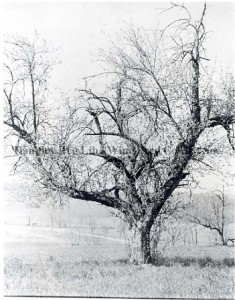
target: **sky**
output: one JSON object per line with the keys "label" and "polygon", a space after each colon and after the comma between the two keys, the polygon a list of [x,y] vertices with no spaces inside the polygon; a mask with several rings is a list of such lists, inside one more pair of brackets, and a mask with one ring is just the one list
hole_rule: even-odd
{"label": "sky", "polygon": [[[142,26],[145,28],[156,28],[158,24],[163,26],[180,16],[183,16],[178,9],[172,10],[163,14],[161,13],[170,6],[169,2],[151,2],[147,3],[139,2],[96,2],[92,3],[88,2],[69,1],[63,2],[41,1],[5,1],[4,8],[3,32],[6,34],[17,34],[28,37],[32,36],[36,31],[48,40],[58,49],[59,47],[58,56],[62,64],[56,67],[53,74],[51,82],[54,87],[58,87],[65,91],[76,88],[80,79],[86,76],[92,75],[99,72],[99,65],[95,62],[98,48],[108,49],[110,45],[110,38],[113,39],[118,32],[130,23],[137,27]],[[216,62],[226,68],[233,64],[234,42],[234,6],[232,2],[208,2],[205,23],[209,36],[207,43],[208,56],[211,60]],[[203,2],[192,3],[190,2],[185,4],[194,18],[198,18],[203,8]]]}
{"label": "sky", "polygon": [[[143,27],[149,29],[164,26],[181,15],[178,10],[169,11],[164,14],[161,13],[171,5],[167,2],[151,2],[147,3],[141,2],[93,2],[81,2],[75,1],[71,2],[33,1],[4,1],[3,10],[2,28],[5,35],[11,34],[15,34],[27,37],[32,37],[36,31],[53,44],[58,49],[58,57],[61,61],[61,64],[55,67],[51,78],[51,86],[59,88],[66,92],[72,90],[78,86],[81,78],[98,73],[100,70],[96,60],[98,49],[108,49],[110,45],[110,39],[115,38],[115,34],[119,32],[129,24],[133,24],[136,27]],[[230,68],[234,63],[234,6],[232,2],[208,2],[205,21],[206,28],[209,33],[209,37],[206,42],[207,50],[207,57],[214,63],[225,68]],[[194,18],[199,17],[203,7],[203,2],[191,3],[185,3]],[[211,187],[216,184],[216,179],[208,176],[207,181],[208,186]]]}

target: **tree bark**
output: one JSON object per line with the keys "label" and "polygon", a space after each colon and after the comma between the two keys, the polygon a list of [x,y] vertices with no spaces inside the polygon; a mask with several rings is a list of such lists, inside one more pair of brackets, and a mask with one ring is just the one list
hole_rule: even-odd
{"label": "tree bark", "polygon": [[141,229],[141,250],[142,262],[145,264],[151,263],[152,261],[151,254],[150,237],[150,228],[146,227]]}
{"label": "tree bark", "polygon": [[141,251],[140,238],[139,231],[137,227],[137,226],[133,228],[132,228],[131,232],[131,236],[129,240],[128,238],[128,248],[130,258],[130,262],[133,263],[140,263],[141,261]]}
{"label": "tree bark", "polygon": [[140,225],[138,228],[136,225],[136,227],[132,229],[132,235],[130,241],[129,239],[130,253],[130,261],[139,264],[148,264],[152,263],[151,251],[150,234],[151,228],[144,226]]}

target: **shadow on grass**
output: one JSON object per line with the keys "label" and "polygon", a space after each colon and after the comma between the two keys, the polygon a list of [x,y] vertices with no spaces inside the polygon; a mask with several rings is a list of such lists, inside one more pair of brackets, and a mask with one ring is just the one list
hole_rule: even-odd
{"label": "shadow on grass", "polygon": [[166,257],[162,257],[158,258],[153,261],[153,264],[157,266],[162,266],[171,267],[177,265],[186,266],[184,267],[192,266],[196,266],[196,265],[202,268],[207,267],[234,267],[235,263],[235,262],[234,258],[226,258],[219,260],[213,259],[210,257],[197,258],[195,257],[183,257],[177,256],[172,258]]}
{"label": "shadow on grass", "polygon": [[73,263],[77,266],[83,265],[92,266],[107,266],[112,265],[110,266],[117,265],[131,265],[130,260],[127,258],[120,258],[122,259],[112,260],[97,260],[99,259],[84,260]]}
{"label": "shadow on grass", "polygon": [[[235,259],[233,258],[226,258],[219,260],[213,259],[209,256],[201,258],[191,257],[179,257],[181,256],[170,257],[172,258],[160,256],[158,258],[152,261],[152,265],[159,266],[171,267],[179,265],[184,266],[182,267],[198,266],[202,268],[207,267],[222,267],[220,268],[227,267],[234,267],[235,265]],[[131,263],[130,263],[129,259],[123,259],[125,258],[122,259],[106,261],[90,260],[92,261],[84,261],[77,263],[74,264],[78,265],[85,264],[94,266],[95,265],[99,266],[110,265],[131,265],[136,264],[135,262]]]}

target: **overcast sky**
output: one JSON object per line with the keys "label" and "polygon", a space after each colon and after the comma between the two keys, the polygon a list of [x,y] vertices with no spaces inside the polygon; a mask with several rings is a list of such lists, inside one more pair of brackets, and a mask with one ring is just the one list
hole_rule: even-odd
{"label": "overcast sky", "polygon": [[[35,30],[57,47],[62,49],[57,53],[62,62],[62,64],[56,68],[52,80],[53,86],[58,86],[64,90],[73,89],[77,86],[80,78],[98,72],[97,64],[93,63],[95,55],[97,54],[97,49],[109,47],[109,40],[108,36],[113,37],[121,28],[125,28],[125,23],[131,23],[135,26],[142,26],[146,28],[156,28],[160,17],[160,26],[165,25],[179,16],[184,17],[177,9],[164,14],[160,14],[162,11],[170,6],[169,2],[152,2],[148,3],[122,2],[116,3],[112,2],[100,3],[99,2],[89,3],[75,1],[71,2],[33,1],[6,1],[4,5],[4,33],[11,34],[18,34],[29,37],[33,35]],[[214,3],[208,2],[205,22],[206,28],[210,33],[207,45],[208,57],[220,64],[226,67],[231,66],[233,61],[234,45],[234,8],[233,3]],[[198,17],[203,9],[203,2],[197,3],[185,3],[194,18]]]}

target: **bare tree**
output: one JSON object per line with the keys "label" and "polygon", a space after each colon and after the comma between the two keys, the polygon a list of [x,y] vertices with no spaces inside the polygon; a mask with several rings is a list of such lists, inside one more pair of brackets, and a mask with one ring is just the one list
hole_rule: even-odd
{"label": "bare tree", "polygon": [[31,226],[34,224],[36,223],[32,222],[34,220],[35,216],[35,211],[31,209],[27,209],[27,212],[28,224],[26,225]]}
{"label": "bare tree", "polygon": [[171,226],[167,227],[167,232],[170,238],[170,242],[172,246],[176,246],[175,245],[177,242],[182,240],[182,231],[180,227],[178,226],[177,225],[179,224],[176,224],[176,226]]}
{"label": "bare tree", "polygon": [[27,224],[29,226],[33,226],[36,224],[35,221],[38,217],[39,208],[48,201],[48,194],[41,190],[37,184],[32,180],[28,180],[27,183],[23,182],[15,182],[9,185],[6,185],[4,189],[5,195],[5,199],[7,199],[6,206],[13,206],[16,204],[21,204],[28,221]]}
{"label": "bare tree", "polygon": [[231,223],[231,214],[232,210],[231,209],[232,205],[231,200],[229,200],[227,196],[223,186],[223,190],[218,190],[212,193],[212,198],[209,198],[206,202],[198,201],[194,209],[194,213],[189,216],[191,222],[193,223],[209,229],[214,232],[219,236],[221,245],[227,245],[229,241],[234,241],[234,237],[229,237],[229,234],[227,230],[227,226]]}
{"label": "bare tree", "polygon": [[49,213],[51,221],[51,227],[54,227],[54,216],[52,211],[49,212]]}
{"label": "bare tree", "polygon": [[[102,56],[106,69],[101,75],[105,88],[95,89],[94,85],[90,89],[90,82],[98,77],[85,78],[85,87],[77,89],[75,95],[64,100],[63,112],[50,122],[39,112],[45,106],[39,106],[41,99],[40,89],[48,79],[48,72],[52,65],[42,61],[44,51],[39,57],[39,61],[34,59],[38,52],[32,44],[18,42],[11,44],[18,49],[13,56],[7,54],[11,63],[5,66],[10,78],[6,83],[4,91],[7,102],[6,118],[4,122],[21,143],[32,149],[33,155],[27,158],[28,164],[37,170],[37,178],[43,186],[77,199],[96,202],[119,211],[121,217],[128,223],[140,245],[140,254],[134,260],[151,263],[151,254],[150,234],[156,220],[172,197],[177,189],[188,184],[195,168],[204,167],[212,168],[205,159],[212,145],[207,137],[211,129],[219,127],[224,130],[224,134],[215,136],[218,143],[224,136],[228,137],[228,147],[234,149],[231,133],[231,125],[235,122],[234,80],[230,73],[218,84],[208,75],[207,59],[205,55],[204,42],[207,34],[204,23],[206,8],[205,3],[199,21],[194,21],[185,6],[174,5],[174,9],[180,8],[186,16],[172,22],[163,30],[151,31],[128,29],[110,51]],[[21,68],[31,88],[29,105],[25,106],[26,96],[13,92],[21,77],[15,75]],[[51,151],[41,151],[40,145],[59,144],[59,149]],[[20,58],[22,46],[27,60]],[[17,103],[24,103],[22,107]]]}
{"label": "bare tree", "polygon": [[94,233],[94,232],[96,228],[96,224],[95,220],[91,217],[90,216],[89,222],[88,226],[89,225],[90,232],[93,233]]}
{"label": "bare tree", "polygon": [[104,225],[102,227],[102,231],[105,237],[106,237],[109,232],[109,227],[108,227]]}

